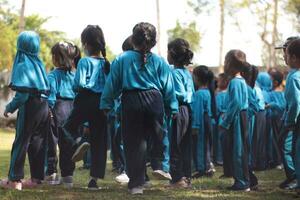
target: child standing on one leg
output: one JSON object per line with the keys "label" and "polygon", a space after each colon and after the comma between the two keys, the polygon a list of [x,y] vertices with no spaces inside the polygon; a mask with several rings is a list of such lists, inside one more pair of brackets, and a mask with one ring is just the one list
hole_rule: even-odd
{"label": "child standing on one leg", "polygon": [[[122,117],[121,128],[123,137],[127,171],[129,179],[128,187],[131,194],[142,194],[144,189],[146,165],[147,142],[151,138],[163,139],[163,124],[165,108],[169,115],[178,112],[178,103],[175,95],[172,76],[169,65],[160,57],[150,52],[156,43],[156,30],[154,26],[148,23],[143,22],[136,25],[133,29],[132,39],[134,50],[130,50],[125,52],[116,58],[112,64],[111,71],[108,77],[101,100],[101,108],[109,110],[113,108],[113,101],[122,94],[121,100],[122,110]],[[161,162],[163,159],[163,149],[161,144],[155,147],[161,157]]]}
{"label": "child standing on one leg", "polygon": [[255,185],[251,183],[250,175],[252,175],[249,169],[249,165],[248,156],[249,156],[248,149],[249,144],[248,137],[247,112],[248,106],[248,99],[247,84],[240,74],[250,65],[246,61],[246,54],[239,50],[231,50],[226,54],[224,68],[226,73],[232,77],[228,87],[228,104],[227,109],[222,118],[220,125],[223,129],[230,130],[227,134],[230,134],[231,140],[230,138],[232,149],[233,172],[234,184],[229,188],[232,190],[237,190],[250,191],[250,187]]}
{"label": "child standing on one leg", "polygon": [[212,135],[212,106],[213,102],[212,98],[215,98],[215,94],[211,95],[212,89],[208,86],[212,86],[212,82],[214,81],[214,76],[213,72],[209,70],[207,66],[199,66],[193,69],[193,74],[194,82],[197,89],[193,97],[193,101],[191,105],[192,109],[192,115],[193,141],[193,158],[196,170],[196,172],[193,176],[193,178],[198,178],[205,175],[210,176],[214,175],[214,170],[211,163],[211,143],[210,143]]}
{"label": "child standing on one leg", "polygon": [[103,111],[99,109],[100,104],[99,100],[103,91],[106,75],[109,71],[110,64],[106,58],[106,50],[104,36],[101,28],[96,25],[88,25],[81,34],[81,41],[87,57],[80,59],[76,72],[73,89],[77,92],[74,100],[73,109],[69,117],[63,127],[65,132],[68,136],[73,145],[73,149],[76,150],[72,157],[73,162],[81,160],[89,146],[89,144],[85,142],[81,144],[76,142],[76,137],[78,137],[78,127],[85,122],[88,122],[90,130],[90,143],[91,157],[90,180],[88,184],[88,189],[93,190],[98,189],[97,181],[99,178],[103,179],[105,174],[107,143],[107,118]]}
{"label": "child standing on one leg", "polygon": [[192,77],[189,71],[184,67],[190,64],[193,57],[193,53],[190,49],[189,43],[183,39],[175,39],[168,44],[168,60],[170,64],[174,65],[173,74],[175,92],[179,105],[179,111],[174,117],[172,121],[170,155],[170,171],[172,179],[171,182],[171,186],[177,187],[181,187],[186,188],[191,186],[191,161],[192,157],[191,146],[192,141],[191,134],[191,109],[190,105],[192,102],[192,98],[194,91],[194,86]]}
{"label": "child standing on one leg", "polygon": [[71,43],[67,42],[58,42],[53,46],[51,50],[53,63],[56,68],[48,74],[48,78],[50,85],[50,94],[48,99],[49,105],[52,111],[54,124],[51,133],[48,138],[48,167],[46,180],[51,184],[59,184],[59,179],[57,173],[57,155],[56,157],[57,141],[60,150],[59,157],[59,165],[61,170],[62,182],[66,187],[73,187],[73,178],[72,178],[75,167],[75,163],[71,159],[73,153],[72,148],[66,139],[62,127],[72,110],[73,106],[73,101],[75,94],[72,88],[74,83],[75,73],[75,68],[81,56],[79,48]]}
{"label": "child standing on one leg", "polygon": [[[47,99],[48,90],[49,90],[47,77],[44,66],[38,55],[40,50],[40,40],[38,34],[32,31],[25,31],[19,34],[17,45],[17,53],[14,62],[11,80],[9,87],[14,90],[16,94],[12,101],[7,105],[4,113],[4,117],[8,117],[10,113],[14,113],[18,109],[18,113],[16,127],[16,134],[11,153],[11,158],[8,179],[9,180],[1,181],[0,185],[3,187],[22,190],[22,186],[32,187],[42,183],[40,182],[44,179],[45,149],[47,135],[50,124],[50,117]],[[22,182],[24,176],[24,165],[27,152],[28,154],[31,177],[30,181]]]}

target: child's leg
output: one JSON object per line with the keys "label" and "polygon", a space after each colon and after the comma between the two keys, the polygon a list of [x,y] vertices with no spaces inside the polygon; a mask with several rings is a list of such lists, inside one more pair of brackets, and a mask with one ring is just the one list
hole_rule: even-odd
{"label": "child's leg", "polygon": [[231,177],[232,175],[232,143],[233,145],[232,138],[232,132],[231,132],[223,129],[219,131],[221,132],[222,130],[221,136],[222,134],[222,139],[223,157],[223,172],[225,177]]}
{"label": "child's leg", "polygon": [[50,129],[49,133],[48,131],[47,144],[47,170],[46,174],[47,176],[57,173],[57,161],[58,163],[57,154],[57,150],[58,136],[56,123],[54,120],[54,118],[51,118]]}
{"label": "child's leg", "polygon": [[293,132],[288,132],[282,137],[284,137],[282,140],[281,149],[283,161],[284,168],[286,176],[288,180],[292,180],[296,178],[294,163],[294,159],[292,153],[292,146],[294,138]]}
{"label": "child's leg", "polygon": [[107,127],[106,125],[107,119],[103,111],[100,110],[96,108],[92,111],[91,109],[91,116],[89,121],[90,131],[91,157],[91,161],[90,176],[94,178],[99,178],[103,179],[105,174],[106,163],[107,155]]}

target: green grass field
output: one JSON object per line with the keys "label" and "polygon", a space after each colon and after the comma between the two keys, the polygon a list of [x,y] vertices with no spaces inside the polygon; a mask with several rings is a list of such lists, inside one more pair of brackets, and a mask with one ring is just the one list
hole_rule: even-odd
{"label": "green grass field", "polygon": [[[104,181],[99,181],[99,185],[104,189],[94,192],[88,191],[84,189],[89,178],[88,171],[76,169],[75,176],[75,187],[72,189],[66,189],[61,186],[50,186],[46,185],[33,189],[25,189],[22,191],[15,191],[0,189],[0,199],[14,200],[21,199],[31,199],[42,200],[51,199],[55,200],[68,199],[76,200],[91,199],[100,199],[104,200],[109,199],[123,200],[132,199],[147,199],[151,200],[162,199],[188,199],[224,199],[228,200],[233,199],[257,199],[284,200],[297,198],[295,192],[280,190],[277,186],[284,178],[284,172],[279,170],[273,170],[256,173],[259,179],[260,186],[259,191],[252,191],[248,193],[227,191],[225,188],[233,183],[231,179],[217,179],[221,175],[222,169],[218,167],[216,175],[212,178],[204,178],[193,181],[193,189],[189,190],[173,190],[166,188],[167,182],[161,181],[152,181],[153,187],[144,191],[144,195],[140,196],[132,196],[127,193],[127,189],[125,186],[121,186],[114,182],[115,175],[111,171],[111,163],[108,161],[106,177]],[[9,131],[0,130],[0,177],[5,179],[8,171],[10,155],[10,151],[14,136],[14,134],[7,132]],[[26,177],[29,178],[29,172],[28,165],[26,162]],[[78,163],[77,168],[82,165],[82,163]]]}

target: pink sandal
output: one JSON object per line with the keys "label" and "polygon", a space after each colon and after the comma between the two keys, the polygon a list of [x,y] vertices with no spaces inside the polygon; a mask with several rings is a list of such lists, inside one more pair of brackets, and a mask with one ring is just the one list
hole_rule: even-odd
{"label": "pink sandal", "polygon": [[0,187],[7,189],[11,189],[20,190],[18,191],[22,190],[22,182],[20,181],[11,181],[7,179],[3,180],[0,180]]}

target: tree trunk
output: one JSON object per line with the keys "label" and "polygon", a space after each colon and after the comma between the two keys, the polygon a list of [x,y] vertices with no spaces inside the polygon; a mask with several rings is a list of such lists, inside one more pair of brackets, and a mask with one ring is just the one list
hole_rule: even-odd
{"label": "tree trunk", "polygon": [[220,30],[219,34],[220,33],[219,56],[219,72],[222,72],[223,70],[223,53],[224,37],[224,33],[225,17],[225,13],[224,15],[225,9],[225,0],[221,0],[219,1],[220,11]]}
{"label": "tree trunk", "polygon": [[25,27],[25,8],[26,0],[22,0],[22,6],[20,12],[20,19],[19,30],[20,32],[24,31]]}
{"label": "tree trunk", "polygon": [[277,67],[277,63],[275,47],[278,37],[277,25],[278,19],[278,0],[274,0],[274,10],[272,23],[273,23],[272,37],[271,48],[272,46],[271,52],[271,56],[270,54],[271,59],[271,63],[270,67]]}
{"label": "tree trunk", "polygon": [[161,55],[161,51],[160,40],[160,31],[161,33],[160,26],[160,9],[159,0],[156,0],[156,4],[157,20],[157,43],[158,55]]}

